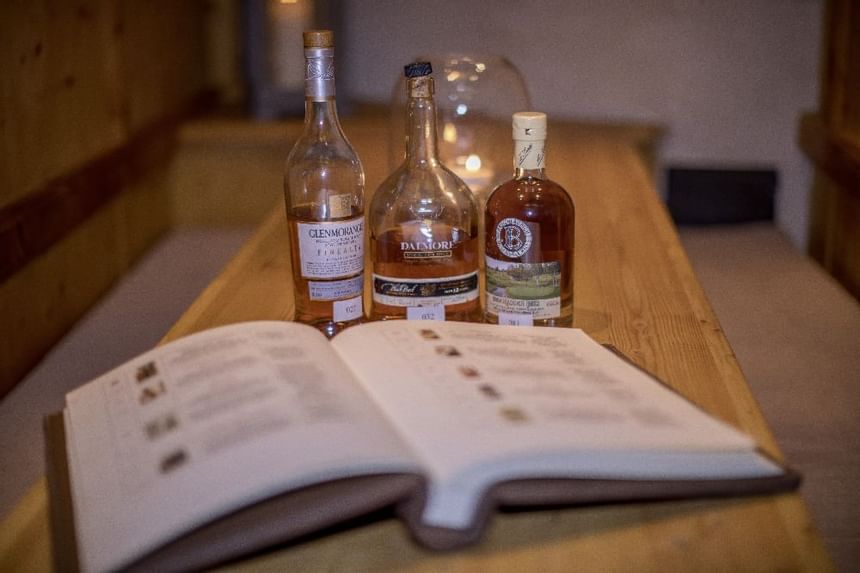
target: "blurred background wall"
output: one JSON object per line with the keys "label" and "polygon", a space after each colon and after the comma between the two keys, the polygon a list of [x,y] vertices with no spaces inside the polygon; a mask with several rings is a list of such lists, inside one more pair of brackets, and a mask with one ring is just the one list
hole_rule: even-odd
{"label": "blurred background wall", "polygon": [[778,170],[779,180],[775,219],[800,250],[806,247],[811,169],[795,142],[799,115],[816,107],[823,0],[660,0],[626,1],[550,0],[526,3],[509,0],[483,2],[398,0],[344,0],[342,20],[346,35],[337,55],[348,60],[339,79],[354,99],[386,103],[402,65],[419,54],[459,53],[500,54],[508,57],[524,75],[534,106],[556,117],[646,121],[664,125],[668,130],[660,157],[663,166],[730,167],[768,167]]}

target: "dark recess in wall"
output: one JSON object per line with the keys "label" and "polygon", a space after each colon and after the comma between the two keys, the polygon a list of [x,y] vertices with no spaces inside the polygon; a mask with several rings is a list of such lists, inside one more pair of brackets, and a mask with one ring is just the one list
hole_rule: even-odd
{"label": "dark recess in wall", "polygon": [[677,225],[700,225],[741,223],[774,219],[774,200],[778,179],[777,172],[772,169],[750,169],[746,170],[675,168],[669,167],[667,171],[667,202],[670,213]]}

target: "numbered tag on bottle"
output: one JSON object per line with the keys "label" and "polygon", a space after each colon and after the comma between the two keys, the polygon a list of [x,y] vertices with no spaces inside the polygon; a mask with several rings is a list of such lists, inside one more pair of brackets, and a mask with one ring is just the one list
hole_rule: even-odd
{"label": "numbered tag on bottle", "polygon": [[344,322],[356,319],[362,316],[363,312],[362,302],[362,295],[350,299],[339,301],[335,301],[333,304],[333,318],[335,322]]}
{"label": "numbered tag on bottle", "polygon": [[430,320],[445,321],[445,307],[441,303],[436,305],[418,306],[411,306],[406,308],[407,320]]}
{"label": "numbered tag on bottle", "polygon": [[519,314],[500,312],[498,315],[498,323],[501,325],[524,326],[533,326],[533,316],[529,314]]}

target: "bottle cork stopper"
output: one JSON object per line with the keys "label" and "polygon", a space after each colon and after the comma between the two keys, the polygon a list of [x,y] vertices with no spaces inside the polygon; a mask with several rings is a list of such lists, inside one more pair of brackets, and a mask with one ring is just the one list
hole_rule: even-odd
{"label": "bottle cork stopper", "polygon": [[304,48],[334,48],[333,32],[329,30],[310,30],[303,33]]}
{"label": "bottle cork stopper", "polygon": [[518,112],[513,114],[512,122],[513,134],[514,138],[538,139],[542,139],[546,137],[547,123],[547,117],[545,113],[539,112],[525,111],[527,112]]}

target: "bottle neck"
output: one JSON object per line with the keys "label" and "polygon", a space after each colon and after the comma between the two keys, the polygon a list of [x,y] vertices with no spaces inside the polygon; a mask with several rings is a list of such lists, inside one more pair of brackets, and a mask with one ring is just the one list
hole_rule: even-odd
{"label": "bottle neck", "polygon": [[325,48],[305,47],[305,134],[316,134],[318,139],[328,133],[339,133],[340,131],[335,102],[334,60],[334,50],[330,47]]}
{"label": "bottle neck", "polygon": [[416,97],[410,96],[407,103],[406,156],[407,164],[411,166],[435,166],[439,165],[436,126],[436,109],[433,97]]}
{"label": "bottle neck", "polygon": [[514,150],[513,163],[515,170],[514,178],[519,179],[530,178],[528,177],[543,179],[545,178],[545,140],[540,139],[536,140],[514,140]]}
{"label": "bottle neck", "polygon": [[337,114],[335,100],[333,96],[321,101],[307,96],[305,103],[305,113],[304,124],[306,132],[324,133],[339,130],[339,122]]}
{"label": "bottle neck", "polygon": [[305,97],[318,101],[324,101],[335,96],[334,57],[334,48],[305,48]]}
{"label": "bottle neck", "polygon": [[514,172],[514,179],[526,179],[530,178],[541,179],[545,179],[545,168],[533,169],[525,169],[517,167]]}

